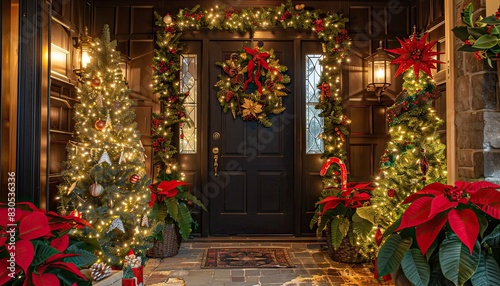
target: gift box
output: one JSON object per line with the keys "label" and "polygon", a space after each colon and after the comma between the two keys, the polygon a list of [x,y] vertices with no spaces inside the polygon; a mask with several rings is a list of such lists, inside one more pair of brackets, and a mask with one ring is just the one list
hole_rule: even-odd
{"label": "gift box", "polygon": [[131,268],[134,274],[134,278],[123,278],[122,281],[122,285],[127,286],[127,285],[134,286],[143,286],[144,284],[144,268],[142,265],[142,260],[140,256],[135,256],[135,253],[131,249],[124,260],[124,269],[128,267],[130,265]]}
{"label": "gift box", "polygon": [[137,282],[137,278],[135,277],[133,278],[122,278],[122,284],[120,285],[125,286],[138,286],[139,284]]}

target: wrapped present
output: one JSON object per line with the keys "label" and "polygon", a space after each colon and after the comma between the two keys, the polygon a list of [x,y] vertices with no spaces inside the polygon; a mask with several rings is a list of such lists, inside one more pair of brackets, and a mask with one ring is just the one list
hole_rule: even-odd
{"label": "wrapped present", "polygon": [[134,276],[134,278],[123,278],[122,283],[122,285],[141,286],[143,286],[144,282],[144,270],[142,264],[142,260],[140,256],[136,256],[133,250],[130,250],[128,254],[125,256],[124,261],[124,269],[128,268],[130,266],[133,272]]}

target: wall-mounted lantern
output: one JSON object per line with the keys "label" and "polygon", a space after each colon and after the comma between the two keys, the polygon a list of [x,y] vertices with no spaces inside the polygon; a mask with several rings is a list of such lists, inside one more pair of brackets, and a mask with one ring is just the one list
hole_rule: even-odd
{"label": "wall-mounted lantern", "polygon": [[130,79],[130,64],[131,58],[126,55],[122,54],[121,53],[120,58],[119,66],[122,72],[125,84],[129,85],[128,84]]}
{"label": "wall-mounted lantern", "polygon": [[84,70],[89,62],[91,58],[90,54],[90,50],[92,43],[92,37],[89,36],[87,28],[86,28],[83,36],[77,37],[73,37],[74,44],[73,45],[78,52],[76,68],[72,71],[80,78],[81,78]]}
{"label": "wall-mounted lantern", "polygon": [[391,71],[390,64],[393,59],[393,56],[389,54],[382,48],[382,39],[379,43],[379,48],[370,56],[366,58],[368,65],[368,81],[369,83],[366,88],[368,92],[377,96],[379,103],[381,100],[382,92],[383,94],[391,84],[391,78],[392,76]]}

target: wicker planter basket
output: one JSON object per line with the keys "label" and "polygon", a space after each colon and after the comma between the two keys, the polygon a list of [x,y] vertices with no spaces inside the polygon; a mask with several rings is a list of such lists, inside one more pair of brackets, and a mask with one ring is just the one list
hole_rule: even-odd
{"label": "wicker planter basket", "polygon": [[335,250],[332,244],[331,239],[331,232],[330,227],[327,227],[325,233],[326,231],[326,239],[328,247],[328,253],[331,259],[338,262],[347,263],[364,263],[368,260],[359,253],[359,249],[351,244],[348,238],[348,236],[344,237],[339,247]]}
{"label": "wicker planter basket", "polygon": [[178,254],[182,238],[179,232],[177,225],[173,224],[165,224],[163,231],[163,241],[154,241],[153,247],[147,251],[147,256],[153,258],[159,258],[170,257],[174,256]]}

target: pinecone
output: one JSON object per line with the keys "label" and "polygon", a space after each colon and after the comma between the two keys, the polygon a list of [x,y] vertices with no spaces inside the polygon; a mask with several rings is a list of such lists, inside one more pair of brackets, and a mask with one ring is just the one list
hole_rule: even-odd
{"label": "pinecone", "polygon": [[90,268],[91,272],[91,276],[92,280],[97,281],[101,280],[106,277],[111,275],[112,269],[111,271],[111,267],[106,265],[106,264],[102,262],[100,263],[94,263]]}

